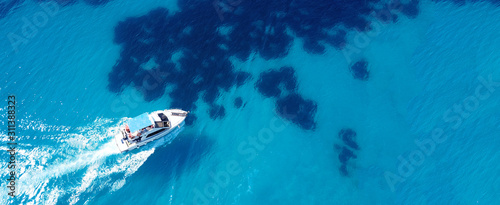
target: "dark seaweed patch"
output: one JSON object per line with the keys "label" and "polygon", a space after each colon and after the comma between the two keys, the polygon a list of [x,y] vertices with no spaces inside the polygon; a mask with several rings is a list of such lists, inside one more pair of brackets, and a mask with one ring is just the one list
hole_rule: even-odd
{"label": "dark seaweed patch", "polygon": [[339,170],[342,176],[348,176],[349,174],[347,169],[347,165],[346,164],[342,164],[339,168]]}
{"label": "dark seaweed patch", "polygon": [[213,105],[209,110],[209,114],[212,119],[223,118],[225,115],[225,108],[223,106],[219,105]]}
{"label": "dark seaweed patch", "polygon": [[366,60],[360,60],[352,65],[350,68],[352,74],[355,79],[366,81],[369,78],[368,63]]}
{"label": "dark seaweed patch", "polygon": [[325,46],[321,44],[322,43],[310,39],[306,39],[303,46],[304,50],[308,52],[308,53],[317,54],[321,54],[325,52]]}
{"label": "dark seaweed patch", "polygon": [[255,86],[260,93],[266,97],[280,97],[282,90],[292,91],[296,88],[297,84],[293,68],[289,67],[282,67],[279,71],[273,70],[261,73],[260,77]]}
{"label": "dark seaweed patch", "polygon": [[342,148],[341,146],[340,152],[338,156],[339,161],[341,162],[341,167],[340,165],[339,170],[342,176],[348,176],[349,174],[347,165],[351,159],[356,159],[357,157],[354,153],[354,152],[344,146]]}
{"label": "dark seaweed patch", "polygon": [[315,128],[315,123],[314,119],[317,107],[316,103],[311,100],[304,99],[303,97],[296,93],[297,81],[294,69],[290,67],[283,67],[278,70],[272,70],[261,73],[259,78],[255,85],[256,89],[265,97],[276,98],[276,110],[279,116],[292,122],[298,125],[303,129],[310,130]]}
{"label": "dark seaweed patch", "polygon": [[339,172],[340,172],[342,176],[348,176],[349,174],[348,169],[349,161],[352,159],[356,159],[357,157],[355,152],[360,149],[357,143],[356,142],[356,135],[357,135],[355,131],[349,128],[345,128],[341,130],[340,130],[338,134],[339,137],[342,141],[344,145],[334,144],[334,149],[338,152],[339,152],[338,158],[340,162],[341,166],[339,168]]}
{"label": "dark seaweed patch", "polygon": [[110,2],[111,1],[113,0],[82,0],[86,3],[93,6],[99,6],[104,5]]}
{"label": "dark seaweed patch", "polygon": [[282,98],[278,99],[276,103],[276,109],[279,115],[284,118],[289,120],[294,123],[298,125],[302,128],[307,130],[311,130],[315,128],[316,124],[314,120],[314,117],[316,113],[317,107],[316,103],[311,100],[306,100],[301,96],[295,93],[294,93]]}
{"label": "dark seaweed patch", "polygon": [[[180,11],[172,14],[163,8],[156,9],[143,16],[124,19],[115,28],[114,42],[122,46],[120,57],[109,74],[108,90],[119,93],[127,86],[133,86],[141,91],[147,101],[158,99],[165,91],[165,85],[172,85],[173,91],[167,91],[173,100],[169,106],[193,111],[195,107],[194,103],[200,97],[211,106],[222,93],[234,86],[242,86],[251,76],[247,73],[234,71],[232,64],[228,59],[234,57],[245,60],[255,53],[266,59],[280,58],[287,55],[293,40],[291,34],[304,40],[304,48],[309,52],[318,54],[324,52],[327,44],[339,48],[344,47],[347,30],[367,31],[369,23],[367,18],[378,4],[380,0],[362,0],[342,1],[320,0],[315,1],[295,0],[268,1],[264,0],[246,1],[179,0],[178,4]],[[288,77],[294,73],[292,68],[284,68],[261,79],[256,86],[264,96],[278,98],[289,94],[279,102],[291,101],[293,107],[315,110],[310,102],[292,94],[296,86],[295,78]],[[167,74],[153,79],[142,65],[153,60],[157,65],[153,71]],[[311,117],[306,117],[305,111],[297,111],[298,118],[303,118],[307,120],[302,127],[312,128]],[[105,4],[107,0],[86,0],[91,4]],[[212,106],[213,113],[220,113],[220,106]],[[144,88],[144,81],[158,86]],[[173,54],[179,54],[174,61]],[[224,115],[212,115],[219,117]],[[282,106],[278,106],[281,111]]]}
{"label": "dark seaweed patch", "polygon": [[205,94],[203,96],[203,100],[206,102],[214,102],[216,98],[220,95],[219,91],[217,87],[211,87],[210,89],[206,90]]}
{"label": "dark seaweed patch", "polygon": [[396,23],[398,20],[398,16],[394,14],[392,16],[393,23]]}
{"label": "dark seaweed patch", "polygon": [[241,108],[243,104],[242,98],[241,97],[237,97],[234,101],[234,106],[237,108]]}
{"label": "dark seaweed patch", "polygon": [[[142,85],[145,78],[149,76],[160,76],[154,79],[148,78],[163,86],[146,89],[145,93],[152,93],[145,99],[149,101],[160,98],[166,84],[174,85],[174,89],[169,94],[172,99],[171,107],[192,110],[196,108],[194,104],[199,97],[199,93],[203,92],[202,99],[210,105],[219,97],[222,90],[226,91],[234,85],[238,86],[243,84],[250,78],[250,74],[245,72],[234,72],[232,66],[224,52],[218,47],[214,49],[220,40],[215,34],[217,21],[213,20],[211,26],[194,18],[210,19],[213,15],[205,9],[197,10],[197,6],[181,4],[181,6],[192,12],[179,13],[170,17],[168,10],[161,8],[151,11],[147,15],[135,18],[129,18],[119,23],[115,29],[115,43],[124,45],[121,56],[109,76],[109,89],[114,92],[120,92],[124,87],[132,84],[137,85]],[[154,75],[144,71],[141,65],[153,60],[159,65],[154,70],[165,75]],[[223,106],[212,106],[211,116],[218,117],[224,117]],[[181,57],[177,60],[178,66],[171,62],[173,53],[181,53]],[[194,4],[200,6],[200,2]]]}
{"label": "dark seaweed patch", "polygon": [[414,18],[418,16],[419,10],[418,6],[419,2],[419,0],[410,0],[410,2],[406,4],[403,5],[403,8],[402,13],[409,17],[410,18]]}
{"label": "dark seaweed patch", "polygon": [[344,143],[345,144],[353,149],[358,150],[359,150],[359,147],[355,140],[356,140],[356,133],[354,130],[347,128],[345,128],[340,131],[338,135]]}
{"label": "dark seaweed patch", "polygon": [[349,149],[345,147],[342,147],[341,151],[338,158],[339,158],[340,162],[343,164],[347,164],[348,161],[352,158],[357,158],[357,156]]}
{"label": "dark seaweed patch", "polygon": [[326,38],[325,41],[334,46],[335,47],[340,49],[344,47],[346,42],[345,41],[346,35],[347,35],[346,31],[342,30],[338,30],[335,34]]}
{"label": "dark seaweed patch", "polygon": [[345,146],[343,146],[335,144],[334,147],[339,153],[338,156],[338,158],[340,162],[339,172],[340,172],[342,176],[348,176],[349,174],[348,169],[349,161],[352,159],[356,159],[357,157],[355,153],[350,149]]}

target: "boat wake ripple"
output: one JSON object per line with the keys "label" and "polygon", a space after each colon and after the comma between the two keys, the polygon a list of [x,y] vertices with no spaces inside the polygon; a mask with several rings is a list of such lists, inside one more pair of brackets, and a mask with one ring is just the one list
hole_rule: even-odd
{"label": "boat wake ripple", "polygon": [[[126,179],[137,171],[141,166],[154,152],[157,147],[170,143],[183,128],[178,129],[167,136],[170,141],[155,141],[133,152],[121,154],[112,139],[119,126],[126,118],[118,120],[104,119],[97,119],[86,126],[74,128],[60,125],[48,125],[36,120],[19,120],[19,132],[24,136],[18,136],[17,140],[18,144],[16,156],[17,165],[16,198],[12,199],[5,194],[0,197],[0,204],[53,204],[60,203],[67,204],[84,203],[92,199],[92,193],[100,191],[113,192],[119,189],[126,184]],[[9,148],[5,145],[7,141],[6,133],[0,133],[2,144],[0,148],[4,154]],[[8,178],[6,172],[1,172],[1,178]],[[2,180],[1,186],[6,187],[7,180]]]}

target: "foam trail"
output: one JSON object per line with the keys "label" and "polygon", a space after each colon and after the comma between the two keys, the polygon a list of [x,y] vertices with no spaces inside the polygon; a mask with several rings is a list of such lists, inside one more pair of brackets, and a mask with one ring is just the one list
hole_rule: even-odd
{"label": "foam trail", "polygon": [[[154,152],[156,148],[171,143],[184,128],[184,123],[167,135],[136,150],[121,154],[115,144],[113,137],[117,129],[124,119],[115,123],[111,120],[105,119],[98,119],[87,126],[67,129],[49,139],[43,137],[43,134],[53,135],[54,130],[31,130],[42,137],[30,139],[26,138],[24,148],[19,150],[20,164],[19,178],[17,182],[18,198],[22,204],[53,204],[60,203],[61,198],[69,198],[64,204],[74,204],[83,199],[80,195],[106,189],[112,192],[118,190],[126,184],[126,179],[137,171],[142,165]],[[0,197],[0,204],[9,204],[9,199],[5,195]]]}
{"label": "foam trail", "polygon": [[72,159],[65,160],[64,162],[51,166],[46,169],[38,170],[33,170],[32,172],[26,173],[19,177],[19,186],[20,194],[27,194],[31,196],[34,194],[33,192],[39,184],[41,182],[49,180],[53,178],[58,178],[64,175],[86,167],[92,164],[101,162],[105,158],[114,154],[118,154],[119,152],[115,144],[114,146],[113,141],[109,141],[99,149],[95,151],[86,152],[78,155]]}
{"label": "foam trail", "polygon": [[[58,196],[65,191],[54,186],[57,180],[64,176],[85,168],[90,165],[102,163],[107,157],[120,153],[109,136],[113,134],[112,124],[112,120],[106,119],[96,119],[94,122],[86,126],[73,129],[77,133],[64,133],[69,131],[69,127],[41,124],[41,120],[32,120],[31,126],[23,126],[22,122],[20,128],[27,135],[19,138],[19,144],[16,158],[18,163],[16,171],[18,178],[16,182],[17,199],[22,199],[23,204],[28,202],[24,200],[34,200],[34,203],[57,202],[57,198],[46,196],[49,194]],[[9,198],[3,195],[0,198],[0,204],[8,204]],[[63,127],[66,129],[37,129],[33,127],[49,127],[56,128]],[[8,149],[2,146],[0,150]],[[60,132],[59,134],[53,135],[54,132]],[[47,138],[47,134],[54,137]],[[3,187],[6,182],[2,182]]]}

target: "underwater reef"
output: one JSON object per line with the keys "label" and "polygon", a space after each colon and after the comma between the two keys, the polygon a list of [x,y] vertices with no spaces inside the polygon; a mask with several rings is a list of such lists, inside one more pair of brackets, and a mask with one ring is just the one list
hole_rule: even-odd
{"label": "underwater reef", "polygon": [[[372,12],[379,9],[374,6],[382,2],[375,0],[333,1],[329,0],[308,1],[298,0],[266,1],[262,0],[250,1],[228,1],[178,0],[179,11],[171,14],[166,8],[157,8],[142,16],[128,18],[118,23],[115,29],[114,42],[122,47],[120,56],[109,75],[108,90],[119,94],[126,86],[133,86],[142,93],[146,102],[157,99],[166,93],[171,97],[170,107],[192,110],[196,109],[195,103],[199,97],[211,107],[208,112],[213,119],[223,118],[224,108],[214,102],[220,95],[231,88],[241,86],[251,78],[250,74],[235,70],[229,59],[235,57],[241,60],[247,60],[250,55],[256,54],[266,59],[274,59],[286,56],[293,40],[292,35],[304,40],[303,49],[316,55],[323,53],[326,45],[341,49],[345,44],[346,32],[350,30],[366,31],[370,29],[370,22],[367,17]],[[305,111],[315,112],[315,104],[296,95],[279,98],[279,114],[285,114],[281,105],[288,102],[294,107],[303,110],[296,113],[297,119],[308,119],[302,127],[308,129],[314,128],[312,121],[306,117]],[[278,83],[263,79],[257,88],[266,97],[282,95],[279,87],[284,85],[285,91],[293,91],[295,83],[291,77],[284,76]],[[290,75],[290,69],[284,68],[282,75]],[[167,85],[172,86],[172,90],[165,91]],[[272,89],[262,89],[268,85]]]}
{"label": "underwater reef", "polygon": [[339,171],[342,176],[349,176],[349,170],[351,166],[352,160],[357,158],[356,152],[360,150],[359,146],[356,141],[356,132],[352,129],[348,128],[344,128],[339,131],[338,136],[341,140],[343,144],[343,145],[339,144],[335,144],[334,147],[335,149],[338,153],[338,157],[340,164]]}
{"label": "underwater reef", "polygon": [[361,60],[354,63],[354,64],[350,66],[350,70],[354,78],[360,80],[364,81],[368,80],[369,76],[368,66],[368,62],[365,60]]}
{"label": "underwater reef", "polygon": [[314,101],[305,99],[296,92],[297,84],[297,80],[295,76],[295,70],[291,67],[283,67],[278,70],[269,70],[261,73],[254,87],[266,98],[272,98],[276,100],[276,111],[279,116],[294,123],[305,130],[313,130],[317,124],[314,120],[317,108],[317,105]]}

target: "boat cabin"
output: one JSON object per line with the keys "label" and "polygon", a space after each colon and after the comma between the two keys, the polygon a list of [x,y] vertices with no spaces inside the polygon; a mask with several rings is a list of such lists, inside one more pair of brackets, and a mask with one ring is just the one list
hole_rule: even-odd
{"label": "boat cabin", "polygon": [[154,124],[155,128],[170,128],[170,122],[167,117],[164,113],[153,113],[152,116],[154,120]]}
{"label": "boat cabin", "polygon": [[129,119],[126,123],[123,132],[124,137],[123,138],[124,140],[141,141],[142,138],[147,137],[145,138],[152,136],[170,128],[171,127],[171,123],[168,118],[164,113],[160,112],[154,112],[150,114],[144,113],[136,117]]}

